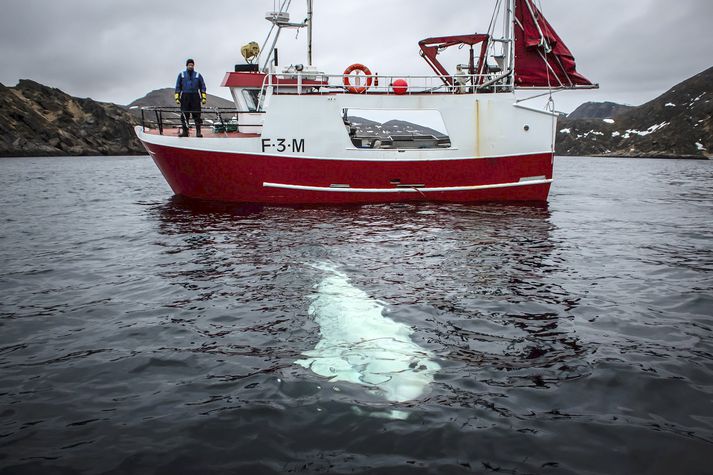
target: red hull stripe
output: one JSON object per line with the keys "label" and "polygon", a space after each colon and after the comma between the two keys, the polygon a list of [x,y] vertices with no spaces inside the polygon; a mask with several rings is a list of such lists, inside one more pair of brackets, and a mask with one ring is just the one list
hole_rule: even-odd
{"label": "red hull stripe", "polygon": [[475,159],[419,161],[397,160],[378,162],[351,160],[340,157],[334,160],[290,157],[231,152],[197,151],[143,142],[174,192],[178,195],[199,199],[220,201],[274,204],[335,204],[422,201],[464,202],[501,201],[546,201],[552,181],[553,153]]}

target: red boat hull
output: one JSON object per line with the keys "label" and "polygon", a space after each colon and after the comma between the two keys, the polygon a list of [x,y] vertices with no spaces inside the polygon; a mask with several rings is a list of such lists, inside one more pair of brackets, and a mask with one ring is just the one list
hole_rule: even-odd
{"label": "red boat hull", "polygon": [[275,204],[334,204],[426,201],[463,202],[526,201],[530,202],[547,201],[552,176],[553,154],[549,153],[491,158],[414,161],[408,160],[372,161],[300,158],[269,155],[198,151],[145,143],[146,147],[175,194],[196,199],[235,202]]}

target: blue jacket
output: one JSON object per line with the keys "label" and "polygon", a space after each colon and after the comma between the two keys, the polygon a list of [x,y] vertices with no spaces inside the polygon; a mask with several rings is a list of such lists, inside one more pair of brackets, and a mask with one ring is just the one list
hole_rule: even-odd
{"label": "blue jacket", "polygon": [[175,89],[175,93],[191,93],[206,92],[206,86],[203,77],[197,71],[190,72],[186,70],[178,74]]}

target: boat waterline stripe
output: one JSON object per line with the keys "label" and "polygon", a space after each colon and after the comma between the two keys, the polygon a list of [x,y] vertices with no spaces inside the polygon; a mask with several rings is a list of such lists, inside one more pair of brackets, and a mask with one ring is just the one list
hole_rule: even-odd
{"label": "boat waterline stripe", "polygon": [[542,180],[527,180],[518,182],[484,185],[463,186],[449,187],[434,187],[430,188],[426,187],[396,188],[357,188],[335,187],[323,187],[285,184],[264,182],[263,186],[267,188],[274,188],[307,191],[361,193],[412,193],[455,192],[480,190],[538,185],[549,184],[553,182],[552,178]]}

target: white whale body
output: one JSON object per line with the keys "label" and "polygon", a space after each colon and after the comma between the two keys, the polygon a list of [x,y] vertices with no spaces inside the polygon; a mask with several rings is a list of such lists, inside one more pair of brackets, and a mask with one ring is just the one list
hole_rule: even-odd
{"label": "white whale body", "polygon": [[309,311],[320,328],[321,339],[313,350],[302,353],[308,358],[299,360],[296,363],[333,382],[341,381],[365,386],[392,402],[402,402],[416,399],[425,393],[440,367],[432,358],[432,354],[412,341],[410,337],[413,331],[409,326],[395,321],[383,315],[384,305],[368,296],[365,292],[353,286],[345,274],[328,265],[323,264],[314,266],[327,274],[317,286]]}

